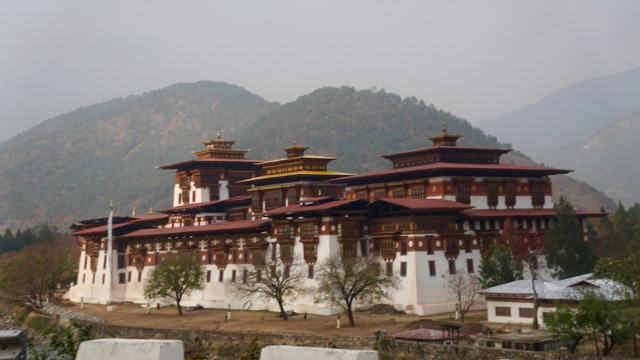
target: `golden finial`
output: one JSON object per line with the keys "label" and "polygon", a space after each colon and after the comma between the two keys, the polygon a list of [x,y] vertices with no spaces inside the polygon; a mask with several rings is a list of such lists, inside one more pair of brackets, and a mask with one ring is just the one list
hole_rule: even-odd
{"label": "golden finial", "polygon": [[321,190],[318,190],[318,196],[322,195],[321,194]]}
{"label": "golden finial", "polygon": [[149,211],[150,215],[151,214],[153,213],[152,206]]}
{"label": "golden finial", "polygon": [[221,140],[221,135],[219,130],[217,134],[217,139],[220,140]]}
{"label": "golden finial", "polygon": [[113,200],[111,200],[110,205],[112,208],[113,204]]}
{"label": "golden finial", "polygon": [[443,124],[442,129],[442,133],[447,133],[445,124]]}
{"label": "golden finial", "polygon": [[294,140],[293,145],[296,146],[297,144],[296,140]]}

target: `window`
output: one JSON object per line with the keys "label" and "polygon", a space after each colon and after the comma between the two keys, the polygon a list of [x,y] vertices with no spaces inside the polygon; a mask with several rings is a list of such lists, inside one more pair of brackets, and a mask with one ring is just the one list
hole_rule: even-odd
{"label": "window", "polygon": [[88,256],[85,256],[84,263],[84,269],[85,269],[87,268]]}
{"label": "window", "polygon": [[132,273],[133,272],[129,271],[127,277],[127,282],[131,282],[131,277]]}
{"label": "window", "polygon": [[87,274],[83,274],[83,278],[82,283],[84,284],[85,283],[86,275]]}
{"label": "window", "polygon": [[123,254],[119,255],[118,256],[118,261],[117,263],[118,269],[122,269],[126,267],[126,259],[125,255],[121,255]]}
{"label": "window", "polygon": [[308,279],[314,279],[314,265],[309,265],[308,268]]}
{"label": "window", "polygon": [[545,185],[536,183],[532,185],[532,203],[535,209],[536,208],[542,208],[545,202],[544,186]]}
{"label": "window", "polygon": [[522,318],[533,318],[534,316],[534,309],[532,308],[519,308],[519,317]]}
{"label": "window", "polygon": [[182,193],[180,193],[178,199],[178,204],[181,204],[182,202]]}
{"label": "window", "polygon": [[474,268],[473,259],[467,259],[467,272],[470,273],[474,273]]}
{"label": "window", "polygon": [[106,269],[107,265],[107,260],[108,262],[107,255],[104,256],[103,269]]}
{"label": "window", "polygon": [[209,283],[211,282],[211,270],[208,270],[206,274],[206,282]]}
{"label": "window", "polygon": [[407,239],[401,239],[401,255],[407,255]]}
{"label": "window", "polygon": [[368,195],[366,191],[358,191],[356,195],[357,199],[362,200],[368,200]]}
{"label": "window", "polygon": [[389,262],[387,263],[386,264],[386,268],[387,276],[389,277],[393,276],[393,264]]}
{"label": "window", "polygon": [[374,193],[374,198],[377,199],[386,198],[386,192],[384,188],[380,189],[376,189]]}
{"label": "window", "polygon": [[465,252],[467,253],[471,253],[472,251],[471,243],[471,239],[468,237],[464,239]]}
{"label": "window", "polygon": [[495,307],[495,316],[511,317],[511,308],[509,307]]}
{"label": "window", "polygon": [[245,285],[248,281],[248,271],[249,270],[245,269],[243,271],[243,278],[242,280]]}
{"label": "window", "polygon": [[394,188],[393,193],[393,198],[404,198],[405,196],[405,191],[404,187],[397,187],[399,188]]}
{"label": "window", "polygon": [[232,270],[232,273],[231,282],[236,282],[236,270]]}
{"label": "window", "polygon": [[97,274],[93,273],[92,280],[92,284],[95,284],[95,275]]}
{"label": "window", "polygon": [[136,281],[141,282],[142,280],[142,271],[138,271],[138,280]]}
{"label": "window", "polygon": [[252,211],[255,212],[261,212],[262,210],[262,203],[260,195],[261,194],[257,192],[252,194]]}
{"label": "window", "polygon": [[196,200],[196,193],[195,189],[192,193],[192,202],[195,202]]}
{"label": "window", "polygon": [[515,206],[516,202],[516,185],[512,183],[510,183],[505,186],[505,204],[508,208],[512,209]]}
{"label": "window", "polygon": [[453,260],[449,260],[449,272],[451,275],[455,275],[456,273],[456,268],[455,261]]}
{"label": "window", "polygon": [[498,203],[498,185],[496,184],[488,184],[487,187],[487,202],[488,206],[490,209],[494,209],[497,207]]}
{"label": "window", "polygon": [[219,188],[217,187],[213,187],[209,189],[209,201],[214,201],[219,200]]}
{"label": "window", "polygon": [[470,185],[468,184],[457,184],[456,187],[456,201],[462,203],[466,204],[470,204]]}
{"label": "window", "polygon": [[433,239],[430,237],[426,238],[425,239],[427,247],[427,253],[430,254],[434,254],[433,243]]}
{"label": "window", "polygon": [[222,283],[223,281],[224,272],[223,270],[219,270],[219,283]]}
{"label": "window", "polygon": [[284,268],[283,277],[283,279],[288,279],[290,276],[290,265],[286,265]]}
{"label": "window", "polygon": [[232,253],[232,263],[236,264],[238,261],[238,251],[236,250],[235,249]]}
{"label": "window", "polygon": [[334,197],[335,195],[335,189],[333,188],[321,188],[316,191],[317,196],[329,196]]}
{"label": "window", "polygon": [[400,276],[405,277],[407,276],[407,263],[405,262],[401,262],[400,271]]}
{"label": "window", "polygon": [[288,201],[288,205],[291,206],[295,204],[299,199],[298,194],[298,190],[295,188],[291,188],[293,189],[289,189],[287,193]]}
{"label": "window", "polygon": [[368,241],[364,240],[360,240],[361,254],[362,256],[366,256],[368,251],[367,245],[368,247]]}
{"label": "window", "polygon": [[436,269],[435,262],[436,261],[433,260],[429,261],[429,275],[432,276],[436,276]]}
{"label": "window", "polygon": [[425,198],[425,190],[424,186],[414,186],[412,189],[412,197],[417,199],[421,199]]}
{"label": "window", "polygon": [[281,190],[277,190],[275,191],[271,191],[266,193],[265,196],[265,210],[271,210],[283,206],[282,203],[282,192]]}
{"label": "window", "polygon": [[121,273],[119,273],[119,284],[125,284],[126,276],[125,278],[125,273],[123,272]]}
{"label": "window", "polygon": [[244,263],[249,263],[249,251],[247,250],[246,249],[243,253],[243,257]]}
{"label": "window", "polygon": [[106,274],[103,273],[102,279],[102,283],[104,286],[105,282]]}

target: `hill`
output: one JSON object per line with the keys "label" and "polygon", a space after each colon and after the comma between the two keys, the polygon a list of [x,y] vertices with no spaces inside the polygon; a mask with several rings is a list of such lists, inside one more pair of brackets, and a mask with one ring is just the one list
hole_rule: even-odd
{"label": "hill", "polygon": [[603,127],[585,140],[565,146],[550,152],[541,154],[537,157],[545,163],[557,167],[568,167],[576,170],[571,177],[588,182],[612,198],[621,200],[627,207],[636,202],[640,202],[640,157],[636,156],[640,153],[640,112],[635,112],[617,120]]}
{"label": "hill", "polygon": [[20,228],[48,221],[65,229],[73,221],[107,214],[110,200],[113,199],[117,213],[129,213],[135,204],[139,213],[152,207],[156,209],[168,206],[173,174],[167,171],[158,171],[154,166],[183,161],[199,142],[212,139],[220,129],[226,137],[231,138],[255,119],[278,107],[278,103],[271,103],[237,86],[222,83],[201,81],[193,84],[178,84],[140,95],[117,99],[75,110],[46,121],[0,145],[0,227]]}
{"label": "hill", "polygon": [[295,101],[284,105],[257,120],[245,130],[238,143],[240,147],[251,148],[252,156],[265,159],[282,158],[284,153],[278,149],[292,144],[295,139],[299,145],[310,146],[309,154],[340,157],[340,159],[331,163],[331,170],[360,173],[389,168],[390,161],[381,158],[377,155],[430,146],[431,142],[423,138],[440,133],[444,123],[449,133],[466,135],[459,141],[459,145],[510,148],[510,144],[499,143],[496,138],[485,134],[480,130],[471,126],[467,121],[411,97],[403,99],[397,95],[380,90],[374,93],[369,90],[356,91],[353,87],[344,87],[338,88],[326,87],[300,97]]}
{"label": "hill", "polygon": [[537,154],[575,142],[581,141],[612,120],[640,110],[640,67],[626,72],[598,77],[568,86],[551,94],[539,102],[500,116],[493,120],[479,122],[474,125],[495,136],[502,141],[509,141],[518,149],[537,159]]}

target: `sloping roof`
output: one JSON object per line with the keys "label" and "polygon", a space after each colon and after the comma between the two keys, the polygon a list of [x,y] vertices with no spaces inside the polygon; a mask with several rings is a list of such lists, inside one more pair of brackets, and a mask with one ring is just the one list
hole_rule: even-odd
{"label": "sloping roof", "polygon": [[336,208],[345,205],[360,202],[364,205],[366,202],[365,200],[355,199],[348,200],[340,200],[328,202],[320,204],[312,205],[295,205],[277,208],[266,212],[260,213],[260,215],[268,215],[281,214],[301,212],[316,211],[327,210]]}
{"label": "sloping roof", "polygon": [[573,277],[553,282],[554,284],[562,286],[569,286],[588,279],[592,277],[593,273],[588,273],[590,274],[586,274]]}
{"label": "sloping roof", "polygon": [[179,163],[162,166],[158,166],[157,168],[162,169],[176,169],[185,165],[194,165],[214,163],[218,162],[225,163],[241,162],[242,163],[259,163],[264,160],[250,159],[244,159],[222,158],[207,158],[205,159],[194,159],[187,161]]}
{"label": "sloping roof", "polygon": [[353,175],[354,174],[347,173],[327,171],[301,170],[300,171],[296,171],[281,173],[266,175],[258,177],[251,178],[240,181],[237,183],[251,183],[267,179],[284,177],[297,176],[323,176],[330,177],[328,176],[340,177]]}
{"label": "sloping roof", "polygon": [[[396,334],[388,336],[391,338],[401,339],[422,340],[442,340],[447,338],[447,333],[440,330],[430,329],[418,329],[410,331]],[[460,338],[466,336],[465,334],[459,334]],[[456,338],[459,336],[455,333],[454,336]]]}
{"label": "sloping roof", "polygon": [[410,209],[430,209],[465,210],[474,208],[474,206],[462,203],[441,199],[425,199],[403,198],[383,198],[375,200],[364,207],[371,207],[380,202],[390,203],[392,204]]}
{"label": "sloping roof", "polygon": [[170,212],[175,211],[195,209],[212,205],[217,204],[234,203],[248,200],[252,197],[244,194],[243,196],[239,196],[227,199],[204,202],[194,203],[158,210],[158,212]]}
{"label": "sloping roof", "polygon": [[[70,235],[78,236],[95,235],[105,233],[108,231],[108,225],[104,225],[81,230],[70,233]],[[112,229],[117,229],[137,223],[135,221],[130,221],[126,222],[112,225]]]}
{"label": "sloping roof", "polygon": [[323,196],[321,197],[317,197],[309,198],[297,201],[296,203],[299,203],[314,202],[326,200],[334,198],[330,196]]}
{"label": "sloping roof", "polygon": [[[486,295],[491,294],[502,294],[525,295],[533,295],[532,280],[517,280],[512,282],[479,291],[481,293]],[[548,293],[566,288],[563,286],[538,280],[535,284],[537,295]]]}
{"label": "sloping roof", "polygon": [[508,153],[513,149],[495,148],[472,147],[458,146],[432,146],[430,147],[420,148],[401,152],[381,155],[379,156],[387,159],[390,158],[401,156],[409,155],[419,153],[423,153],[441,150],[452,151],[474,151],[489,152]]}
{"label": "sloping roof", "polygon": [[344,177],[328,180],[330,182],[334,182],[338,183],[361,179],[380,177],[391,175],[401,175],[416,172],[422,172],[448,170],[493,170],[491,171],[500,170],[517,173],[515,172],[529,171],[541,175],[565,174],[573,171],[571,170],[550,168],[534,166],[530,166],[503,164],[485,164],[455,163],[440,162],[429,164],[405,167],[376,171],[358,175]]}
{"label": "sloping roof", "polygon": [[577,282],[557,291],[547,293],[537,296],[541,300],[581,300],[586,292],[592,292],[596,294],[604,296],[605,299],[609,301],[618,301],[627,299],[631,293],[630,289],[619,283],[609,279],[585,279]]}
{"label": "sloping roof", "polygon": [[205,233],[226,232],[235,230],[254,229],[262,226],[270,222],[270,218],[265,220],[256,220],[238,221],[217,223],[199,226],[193,226],[169,228],[164,228],[142,229],[134,231],[124,235],[119,236],[119,239],[140,237],[176,235],[175,236],[181,235],[200,234]]}

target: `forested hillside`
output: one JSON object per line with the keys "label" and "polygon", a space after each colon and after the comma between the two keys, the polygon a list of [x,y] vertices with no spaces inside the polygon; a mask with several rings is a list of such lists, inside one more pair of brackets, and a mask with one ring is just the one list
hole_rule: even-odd
{"label": "forested hillside", "polygon": [[122,213],[129,212],[135,204],[139,213],[169,205],[173,173],[159,170],[154,167],[191,158],[190,151],[202,149],[198,142],[215,138],[216,132],[221,130],[225,138],[232,138],[250,122],[277,107],[278,103],[271,103],[237,86],[205,81],[192,84],[178,84],[137,96],[130,96],[76,110],[46,121],[0,145],[0,228],[17,229],[47,221],[64,229],[73,221],[107,214],[110,200],[114,200],[116,212]]}
{"label": "forested hillside", "polygon": [[475,125],[486,132],[495,136],[502,141],[509,141],[518,149],[538,160],[536,155],[575,142],[582,141],[599,129],[615,119],[640,110],[640,68],[624,72],[590,79],[566,87],[557,91],[536,103],[500,116],[494,120],[477,122]]}
{"label": "forested hillside", "polygon": [[539,155],[540,160],[555,167],[568,167],[576,170],[571,176],[577,179],[586,181],[613,199],[620,200],[627,206],[631,206],[636,202],[640,203],[640,141],[640,112],[635,112],[613,122],[597,131],[585,140]]}
{"label": "forested hillside", "polygon": [[411,97],[403,99],[397,95],[380,90],[374,93],[369,90],[357,91],[351,87],[322,88],[282,106],[259,119],[248,128],[239,139],[239,146],[252,149],[251,156],[267,159],[280,158],[285,155],[279,148],[291,145],[294,140],[299,144],[313,148],[306,152],[310,154],[340,157],[339,161],[331,162],[331,170],[359,173],[389,168],[390,162],[377,155],[417,148],[431,146],[431,142],[423,137],[439,134],[444,123],[449,133],[464,135],[458,145],[511,148],[510,144],[498,143],[495,137],[486,135],[480,130],[472,127],[467,121]]}

